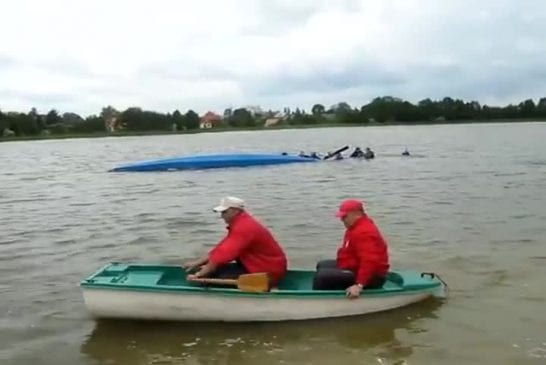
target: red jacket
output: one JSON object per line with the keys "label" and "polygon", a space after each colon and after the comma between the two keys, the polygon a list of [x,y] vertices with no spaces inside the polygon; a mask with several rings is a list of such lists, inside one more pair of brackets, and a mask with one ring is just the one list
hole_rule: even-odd
{"label": "red jacket", "polygon": [[270,274],[272,279],[271,285],[274,286],[283,278],[287,270],[287,259],[283,250],[268,229],[264,226],[248,213],[243,211],[229,224],[227,236],[214,247],[209,253],[209,259],[213,264],[220,265],[226,264],[234,260],[238,259],[249,273],[266,272]]}
{"label": "red jacket", "polygon": [[353,271],[356,276],[356,283],[366,286],[374,276],[386,276],[389,269],[388,251],[386,243],[375,223],[369,217],[365,216],[358,219],[345,233],[343,242],[337,253],[337,267],[341,269],[347,269]]}

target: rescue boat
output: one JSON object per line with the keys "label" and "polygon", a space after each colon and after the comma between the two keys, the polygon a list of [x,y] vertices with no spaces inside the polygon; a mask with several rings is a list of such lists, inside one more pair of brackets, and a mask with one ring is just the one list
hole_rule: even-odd
{"label": "rescue boat", "polygon": [[389,272],[386,283],[380,289],[365,289],[359,298],[348,299],[344,290],[312,290],[312,284],[315,271],[309,270],[291,269],[277,287],[265,292],[249,292],[237,287],[211,286],[186,281],[186,271],[181,266],[129,263],[109,263],[90,276],[82,280],[80,284],[87,310],[94,318],[111,318],[145,320],[248,322],[288,321],[353,316],[395,309],[425,300],[432,297],[444,297],[447,293],[447,286],[436,274],[409,270],[397,270]]}

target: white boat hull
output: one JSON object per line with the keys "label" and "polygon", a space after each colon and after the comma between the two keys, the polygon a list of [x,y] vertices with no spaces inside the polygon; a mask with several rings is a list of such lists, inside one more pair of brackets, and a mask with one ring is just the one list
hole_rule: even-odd
{"label": "white boat hull", "polygon": [[117,318],[147,320],[191,321],[224,321],[228,322],[301,320],[359,315],[394,309],[415,303],[434,295],[430,292],[423,292],[403,293],[399,295],[379,296],[362,296],[353,300],[343,297],[309,298],[287,297],[242,297],[185,293],[154,292],[84,288],[83,295],[85,303],[90,313],[96,318]]}

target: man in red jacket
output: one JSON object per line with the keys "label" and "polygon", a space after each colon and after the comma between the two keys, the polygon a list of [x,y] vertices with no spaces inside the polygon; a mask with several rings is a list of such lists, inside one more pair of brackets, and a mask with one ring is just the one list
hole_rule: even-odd
{"label": "man in red jacket", "polygon": [[225,238],[220,241],[208,254],[197,260],[188,262],[183,265],[187,270],[200,268],[196,273],[188,276],[188,280],[203,277],[230,278],[237,278],[240,274],[263,272],[268,273],[270,278],[270,286],[276,286],[286,273],[287,269],[287,259],[282,248],[268,229],[246,211],[244,201],[235,197],[227,197],[222,199],[220,205],[212,210],[219,212],[226,223],[228,232]]}
{"label": "man in red jacket", "polygon": [[343,241],[337,252],[337,260],[324,260],[318,263],[314,284],[314,289],[324,289],[339,290],[346,289],[349,298],[355,298],[359,296],[363,288],[379,288],[384,284],[389,268],[388,250],[386,242],[374,222],[365,212],[362,202],[358,200],[350,199],[342,202],[336,216],[341,219],[346,228]]}

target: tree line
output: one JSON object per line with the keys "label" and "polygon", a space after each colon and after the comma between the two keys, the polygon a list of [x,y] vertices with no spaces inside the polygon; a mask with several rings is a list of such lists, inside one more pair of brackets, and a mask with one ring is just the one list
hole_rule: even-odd
{"label": "tree line", "polygon": [[[216,127],[235,128],[262,127],[269,120],[273,119],[276,125],[350,124],[365,125],[371,123],[407,123],[440,122],[444,123],[498,120],[546,119],[546,97],[540,98],[536,104],[531,98],[516,104],[510,104],[502,107],[483,105],[476,101],[465,101],[448,97],[439,100],[423,99],[416,104],[394,97],[386,96],[375,98],[369,103],[357,108],[345,102],[338,103],[328,108],[321,104],[315,104],[309,112],[298,108],[294,110],[286,108],[281,112],[270,111],[258,112],[241,108],[224,111],[224,117]],[[54,108],[43,116],[33,107],[28,113],[0,111],[0,137],[19,136],[32,136],[46,134],[69,134],[123,131],[171,131],[194,130],[200,128],[201,117],[191,109],[184,113],[176,109],[171,113],[161,113],[132,107],[120,112],[108,105],[97,115],[91,115],[84,118],[76,113],[68,112],[61,114]]]}

